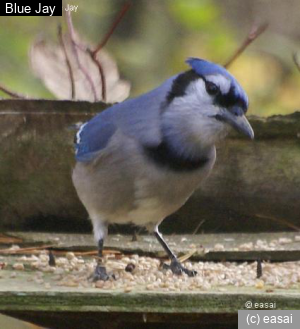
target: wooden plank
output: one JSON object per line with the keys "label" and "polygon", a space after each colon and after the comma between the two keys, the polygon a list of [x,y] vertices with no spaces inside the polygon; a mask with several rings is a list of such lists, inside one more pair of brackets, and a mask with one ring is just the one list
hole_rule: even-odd
{"label": "wooden plank", "polygon": [[22,290],[17,292],[4,293],[0,292],[0,312],[18,311],[81,312],[120,312],[141,313],[145,312],[150,313],[164,314],[187,313],[195,314],[198,313],[212,313],[210,314],[223,313],[229,314],[236,313],[240,309],[246,309],[244,305],[248,300],[252,300],[258,303],[276,303],[277,308],[283,310],[300,309],[300,299],[299,290],[277,293],[257,292],[238,288],[234,291],[225,293],[221,292],[185,293],[125,293],[110,291],[105,292],[97,291],[92,292],[64,291],[50,292],[46,291],[32,292]]}
{"label": "wooden plank", "polygon": [[[186,328],[196,323],[198,328],[213,328],[218,323],[227,323],[229,327],[237,323],[237,310],[244,309],[246,301],[251,301],[257,303],[275,303],[277,309],[300,309],[300,281],[285,288],[258,284],[250,287],[229,285],[221,286],[213,285],[206,290],[200,286],[189,290],[174,291],[157,287],[151,291],[147,287],[147,283],[136,285],[126,293],[123,286],[114,289],[98,288],[92,285],[72,287],[60,284],[57,280],[55,273],[43,272],[43,279],[41,284],[34,279],[39,271],[35,270],[24,261],[26,270],[13,272],[12,265],[20,261],[18,256],[2,255],[0,261],[8,264],[0,273],[0,312],[14,317],[32,322],[46,327],[67,329],[86,328],[87,322],[90,328],[126,328],[126,322],[129,329],[135,324],[142,328],[147,322],[165,327],[169,325],[176,329],[179,324],[184,324]],[[299,241],[295,241],[296,233],[282,233],[281,234],[241,235],[230,234],[218,235],[183,236],[167,236],[169,241],[176,251],[188,251],[196,244],[200,257],[200,247],[199,240],[206,248],[212,248],[217,244],[223,243],[225,249],[218,258],[235,253],[230,249],[235,249],[242,243],[257,242],[257,240],[270,242],[280,238],[291,239],[291,243],[283,244],[280,252],[293,253],[299,248]],[[45,234],[41,233],[19,233],[15,236],[24,240],[24,244],[55,244],[60,251],[67,248],[74,250],[81,248],[86,250],[94,249],[92,235]],[[138,242],[130,242],[130,236],[109,236],[108,247],[120,249],[124,252],[132,254],[139,251],[143,254],[151,253],[157,256],[162,254],[159,246],[151,236],[140,236]],[[63,276],[69,275],[64,272]]]}
{"label": "wooden plank", "polygon": [[[166,236],[166,239],[173,250],[179,255],[185,254],[194,249],[196,250],[191,259],[199,261],[254,261],[258,259],[273,261],[293,261],[300,260],[300,233],[283,232],[281,233],[241,234],[212,234],[190,235],[178,235]],[[53,245],[55,250],[80,250],[82,251],[95,250],[93,235],[81,234],[25,233],[10,233],[10,234],[23,239],[26,246],[33,244],[49,245]],[[139,236],[138,241],[132,242],[131,236],[125,235],[109,235],[105,243],[105,248],[118,250],[124,253],[155,256],[162,258],[165,254],[153,235],[143,235]],[[271,243],[278,242],[274,250],[265,250],[259,245],[270,247]],[[252,250],[240,250],[240,248],[250,243],[254,244]],[[224,246],[224,250],[216,250],[216,247]]]}
{"label": "wooden plank", "polygon": [[[90,329],[102,325],[114,324],[123,322],[144,324],[145,323],[197,323],[200,329],[200,324],[236,323],[238,309],[245,309],[245,304],[248,300],[258,303],[275,303],[277,309],[288,310],[300,308],[300,299],[299,288],[292,290],[280,290],[273,293],[246,288],[231,288],[224,292],[213,291],[195,293],[191,292],[181,293],[169,292],[168,294],[158,292],[126,293],[111,291],[104,291],[93,289],[86,291],[76,288],[64,288],[54,291],[36,291],[30,288],[26,282],[25,286],[16,285],[12,291],[0,291],[0,312],[9,315],[28,321],[53,328],[85,328],[88,322]],[[55,324],[52,320],[57,319]]]}
{"label": "wooden plank", "polygon": [[216,329],[221,322],[222,324],[222,329],[233,329],[237,328],[237,314],[211,314],[201,313],[193,314],[179,313],[174,315],[151,313],[137,313],[115,312],[103,313],[87,312],[83,313],[73,312],[64,312],[63,316],[58,312],[12,312],[6,313],[10,315],[26,321],[30,321],[47,328],[58,329],[86,329],[88,324],[88,329],[132,329],[136,328],[159,329],[182,329],[183,327],[187,329]]}
{"label": "wooden plank", "polygon": [[[249,118],[257,136],[253,143],[234,134],[217,147],[217,161],[210,177],[183,207],[167,221],[163,223],[164,230],[170,232],[193,232],[201,221],[206,220],[199,230],[209,232],[217,230],[225,232],[288,230],[298,225],[300,209],[300,179],[299,171],[300,151],[299,146],[300,114],[297,112],[291,115],[266,118]],[[67,230],[71,227],[79,232],[87,232],[90,227],[86,220],[87,215],[75,192],[71,179],[71,169],[74,164],[73,138],[75,133],[68,128],[73,124],[86,121],[105,108],[105,104],[84,102],[33,100],[0,100],[0,141],[1,153],[0,170],[2,181],[0,188],[0,227],[23,228],[46,230],[56,229]]]}
{"label": "wooden plank", "polygon": [[90,288],[57,286],[52,274],[48,273],[44,275],[45,282],[51,283],[52,287],[50,290],[43,285],[39,285],[31,280],[34,272],[30,271],[18,271],[15,279],[10,277],[11,270],[6,270],[0,281],[0,312],[7,312],[11,311],[84,312],[123,312],[142,313],[144,312],[163,313],[235,313],[239,309],[244,309],[245,302],[249,300],[262,303],[271,301],[276,303],[278,309],[300,309],[300,294],[299,285],[289,289],[274,289],[270,292],[267,292],[269,287],[262,289],[258,289],[251,287],[240,287],[226,286],[224,290],[220,291],[219,288],[213,287],[208,291],[203,291],[195,290],[195,292],[187,291],[183,292],[134,290],[125,294],[122,290],[105,290],[89,287]]}

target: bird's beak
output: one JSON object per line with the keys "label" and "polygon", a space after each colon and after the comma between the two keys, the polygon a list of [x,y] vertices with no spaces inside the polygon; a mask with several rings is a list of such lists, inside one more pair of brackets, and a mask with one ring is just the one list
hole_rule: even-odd
{"label": "bird's beak", "polygon": [[236,130],[242,133],[251,139],[254,139],[254,132],[249,122],[244,114],[241,114],[241,111],[239,111],[239,115],[234,115],[231,111],[227,110],[223,110],[217,117],[217,119],[226,122]]}

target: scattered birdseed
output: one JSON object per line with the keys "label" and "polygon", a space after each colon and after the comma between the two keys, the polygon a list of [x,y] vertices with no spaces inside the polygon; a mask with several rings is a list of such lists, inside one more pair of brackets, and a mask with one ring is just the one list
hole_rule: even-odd
{"label": "scattered birdseed", "polygon": [[67,252],[66,254],[66,258],[69,260],[71,260],[75,258],[75,254],[72,252]]}
{"label": "scattered birdseed", "polygon": [[13,245],[8,249],[12,251],[19,250],[20,248],[20,246],[16,245]]}
{"label": "scattered birdseed", "polygon": [[47,289],[51,289],[51,287],[50,283],[45,283],[44,287]]}
{"label": "scattered birdseed", "polygon": [[224,251],[225,249],[224,245],[220,244],[216,244],[214,247],[214,251]]}
{"label": "scattered birdseed", "polygon": [[12,272],[10,275],[10,278],[16,278],[17,276],[16,272]]}
{"label": "scattered birdseed", "polygon": [[14,263],[16,264],[12,264],[14,265],[12,266],[14,270],[16,270],[20,271],[24,270],[24,266],[23,263]]}
{"label": "scattered birdseed", "polygon": [[[90,278],[93,274],[98,260],[91,257],[77,257],[72,253],[66,253],[65,257],[56,257],[56,268],[48,264],[49,258],[47,254],[43,253],[36,256],[19,257],[17,262],[11,265],[15,271],[22,270],[27,263],[34,273],[29,281],[33,284],[41,285],[48,289],[63,287],[86,289],[95,288],[102,290],[115,290],[127,292],[136,291],[168,291],[172,292],[187,291],[203,291],[214,289],[221,291],[229,286],[234,287],[253,287],[257,289],[275,289],[299,287],[300,281],[300,261],[279,263],[263,262],[263,272],[258,280],[257,275],[260,270],[256,262],[249,263],[219,262],[197,262],[185,261],[183,266],[197,271],[198,275],[192,278],[184,274],[180,276],[175,275],[169,270],[162,270],[159,259],[134,255],[127,256],[109,254],[103,257],[103,263],[106,267],[109,277],[109,281],[102,281],[92,282]],[[267,244],[261,240],[252,246],[261,246]],[[246,243],[239,247],[246,249],[250,246]],[[13,272],[9,276],[16,279],[17,273]],[[51,283],[44,283],[50,279]],[[216,245],[217,249],[223,248]]]}
{"label": "scattered birdseed", "polygon": [[125,271],[127,272],[131,272],[130,273],[134,271],[135,267],[136,266],[132,263],[128,263],[126,267],[125,266]]}
{"label": "scattered birdseed", "polygon": [[286,238],[282,237],[284,238],[279,238],[278,242],[280,243],[278,244],[287,244],[292,243],[292,239],[288,238]]}
{"label": "scattered birdseed", "polygon": [[264,288],[264,284],[265,285],[263,280],[258,280],[255,285],[255,286],[257,289],[261,289]]}
{"label": "scattered birdseed", "polygon": [[22,256],[22,257],[17,258],[18,261],[23,262],[27,261],[27,257],[26,256]]}
{"label": "scattered birdseed", "polygon": [[248,251],[253,250],[253,243],[251,242],[247,243],[245,243],[240,245],[238,249],[241,251]]}
{"label": "scattered birdseed", "polygon": [[127,292],[131,292],[133,288],[129,286],[127,286],[126,288],[125,286],[124,292],[129,293]]}
{"label": "scattered birdseed", "polygon": [[4,269],[7,265],[7,263],[5,262],[1,262],[0,265],[0,270]]}

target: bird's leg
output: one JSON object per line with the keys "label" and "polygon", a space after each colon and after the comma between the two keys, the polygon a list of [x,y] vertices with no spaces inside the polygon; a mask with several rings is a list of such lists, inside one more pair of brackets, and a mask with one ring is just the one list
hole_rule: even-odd
{"label": "bird's leg", "polygon": [[156,225],[154,230],[154,234],[159,242],[166,252],[171,261],[171,265],[164,264],[164,268],[170,269],[174,274],[181,275],[182,273],[186,273],[189,277],[194,277],[197,273],[196,271],[185,268],[178,260],[176,256],[171,250],[164,239],[162,235],[159,231],[158,229],[158,225]]}
{"label": "bird's leg", "polygon": [[94,273],[92,278],[94,282],[99,280],[106,281],[109,279],[109,275],[107,274],[105,266],[104,267],[102,262],[103,250],[103,245],[104,241],[102,237],[101,239],[98,240],[98,262]]}

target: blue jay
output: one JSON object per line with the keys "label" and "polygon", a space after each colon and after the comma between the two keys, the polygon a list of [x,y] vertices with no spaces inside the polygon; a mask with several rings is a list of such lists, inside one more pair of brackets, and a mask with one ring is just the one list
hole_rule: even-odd
{"label": "blue jay", "polygon": [[[99,258],[102,256],[103,242],[107,234],[107,228],[109,223],[131,223],[144,227],[153,232],[171,260],[169,267],[175,274],[185,273],[189,276],[195,276],[196,272],[185,268],[170,249],[157,228],[164,218],[173,213],[181,207],[209,174],[215,162],[216,156],[215,144],[225,137],[231,127],[253,139],[255,134],[245,116],[248,106],[247,95],[235,78],[223,67],[203,59],[189,58],[187,62],[191,69],[170,78],[157,88],[136,98],[128,100],[110,107],[82,125],[76,136],[76,164],[72,177],[78,196],[87,210],[93,225],[94,235],[98,244]],[[94,280],[108,280],[108,274],[100,261],[94,273]]]}

